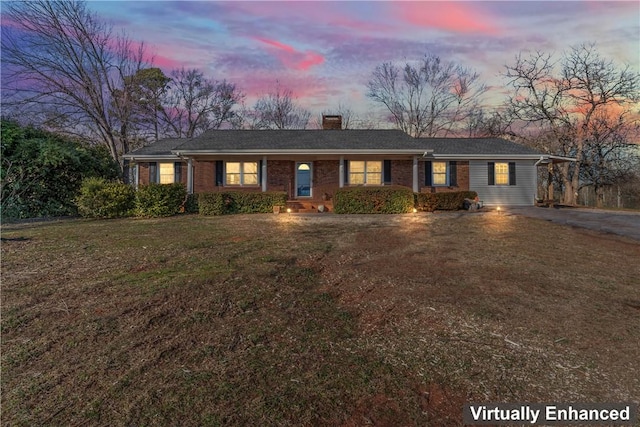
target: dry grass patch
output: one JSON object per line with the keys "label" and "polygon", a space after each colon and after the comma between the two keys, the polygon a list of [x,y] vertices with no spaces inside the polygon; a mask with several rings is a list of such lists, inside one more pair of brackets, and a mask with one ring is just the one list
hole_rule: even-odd
{"label": "dry grass patch", "polygon": [[56,223],[11,225],[2,227],[2,421],[12,425],[130,425],[459,425],[464,401],[640,401],[640,375],[637,359],[640,350],[639,243],[624,239],[509,215],[450,213],[388,216],[343,216],[249,215],[209,218],[191,216],[154,220],[73,221]]}

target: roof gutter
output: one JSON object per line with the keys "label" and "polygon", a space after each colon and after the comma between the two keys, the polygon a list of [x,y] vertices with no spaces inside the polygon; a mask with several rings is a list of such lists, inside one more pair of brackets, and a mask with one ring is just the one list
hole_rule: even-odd
{"label": "roof gutter", "polygon": [[208,155],[301,155],[349,155],[378,154],[382,155],[387,154],[400,154],[423,155],[429,151],[413,149],[323,149],[307,150],[275,149],[263,150],[257,149],[249,150],[175,150],[171,152],[179,156]]}
{"label": "roof gutter", "polygon": [[174,154],[154,155],[142,155],[128,154],[124,154],[121,158],[133,161],[143,161],[166,160],[174,160],[180,157]]}
{"label": "roof gutter", "polygon": [[544,164],[555,164],[567,162],[574,162],[578,160],[575,158],[559,156],[551,155],[543,155],[545,156],[540,156],[540,159],[535,163],[535,167]]}

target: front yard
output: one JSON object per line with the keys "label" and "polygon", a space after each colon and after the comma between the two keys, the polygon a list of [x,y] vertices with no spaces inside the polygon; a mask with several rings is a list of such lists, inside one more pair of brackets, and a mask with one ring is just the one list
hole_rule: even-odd
{"label": "front yard", "polygon": [[358,216],[265,214],[216,217],[185,216],[163,219],[84,220],[2,225],[2,423],[8,425],[380,425],[461,425],[463,402],[640,402],[640,266],[640,246],[638,242],[521,217],[488,212]]}

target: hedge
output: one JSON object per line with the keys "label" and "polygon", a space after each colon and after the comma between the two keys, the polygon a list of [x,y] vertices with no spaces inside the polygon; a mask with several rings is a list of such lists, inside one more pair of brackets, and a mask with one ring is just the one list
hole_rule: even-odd
{"label": "hedge", "polygon": [[225,192],[207,193],[199,193],[197,202],[200,215],[219,215],[249,213],[272,213],[274,206],[285,207],[287,199],[287,192],[254,192],[232,191],[223,191]]}
{"label": "hedge", "polygon": [[102,178],[91,177],[83,180],[80,189],[80,194],[75,201],[78,211],[83,217],[100,218],[111,218],[129,216],[132,214],[135,202],[135,193],[132,187],[126,184],[118,182],[110,182]]}
{"label": "hedge", "polygon": [[183,211],[185,202],[187,199],[187,195],[185,185],[180,183],[168,184],[157,184],[153,183],[151,184],[139,187],[136,193],[136,203],[135,212],[137,216],[150,217],[163,217],[175,215]]}
{"label": "hedge", "polygon": [[340,214],[384,214],[407,213],[412,212],[414,205],[414,193],[408,187],[392,186],[386,186],[384,187],[352,187],[339,189],[334,195],[334,212]]}
{"label": "hedge", "polygon": [[463,209],[463,204],[465,199],[474,199],[477,197],[477,193],[473,191],[462,191],[460,192],[425,193],[416,193],[416,201],[415,203],[417,210],[422,211],[432,212],[436,210],[456,210]]}

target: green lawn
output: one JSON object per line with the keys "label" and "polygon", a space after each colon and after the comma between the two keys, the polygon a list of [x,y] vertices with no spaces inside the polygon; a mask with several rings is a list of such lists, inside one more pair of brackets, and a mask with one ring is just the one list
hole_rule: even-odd
{"label": "green lawn", "polygon": [[640,266],[640,245],[635,241],[492,212],[401,215],[244,215],[221,217],[186,216],[163,219],[83,220],[2,225],[2,425],[343,425],[460,425],[464,401],[601,402],[640,400]]}

